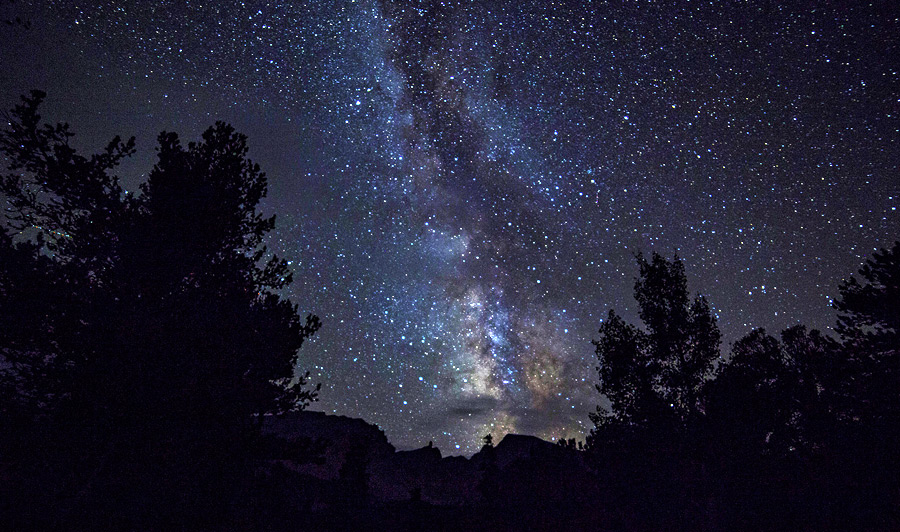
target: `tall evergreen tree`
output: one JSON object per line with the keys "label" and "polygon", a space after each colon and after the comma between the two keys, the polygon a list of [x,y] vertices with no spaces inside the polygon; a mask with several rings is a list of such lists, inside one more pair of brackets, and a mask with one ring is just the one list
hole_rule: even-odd
{"label": "tall evergreen tree", "polygon": [[[833,304],[840,314],[836,328],[842,339],[840,374],[837,393],[838,414],[848,425],[855,452],[866,460],[866,466],[871,469],[870,478],[881,478],[885,475],[891,479],[882,481],[885,487],[890,486],[900,491],[900,453],[896,452],[900,444],[900,242],[895,242],[892,248],[878,250],[859,270],[860,280],[853,276],[839,286],[840,297]],[[900,512],[894,510],[894,519],[900,519]],[[898,507],[896,496],[889,504]]]}
{"label": "tall evergreen tree", "polygon": [[[275,223],[255,210],[267,187],[259,167],[247,159],[246,138],[220,122],[203,134],[202,141],[182,146],[174,133],[159,136],[159,160],[137,198],[122,189],[112,170],[134,151],[134,142],[114,139],[101,153],[85,158],[69,146],[72,134],[66,125],[42,125],[37,111],[44,94],[35,91],[8,115],[9,128],[0,135],[0,147],[10,166],[0,185],[9,208],[0,254],[0,347],[4,421],[16,422],[16,436],[1,442],[5,457],[22,485],[9,485],[10,494],[43,491],[29,519],[92,520],[101,528],[210,526],[220,518],[235,485],[247,471],[261,414],[305,407],[317,394],[306,385],[308,374],[294,374],[299,347],[320,327],[315,315],[301,320],[296,306],[273,292],[292,281],[285,261],[269,254],[261,242]],[[29,443],[33,456],[15,452],[13,440]]]}
{"label": "tall evergreen tree", "polygon": [[840,334],[846,359],[844,394],[847,398],[848,416],[869,423],[885,426],[894,437],[900,439],[897,425],[900,421],[900,242],[896,242],[890,250],[881,249],[868,259],[859,271],[862,282],[856,277],[849,278],[839,288],[840,297],[833,303],[839,314],[836,330]]}
{"label": "tall evergreen tree", "polygon": [[890,250],[881,249],[868,259],[859,271],[863,283],[856,277],[852,277],[843,282],[839,288],[840,297],[833,303],[839,314],[837,330],[845,342],[879,352],[889,352],[896,353],[900,347],[900,240]]}

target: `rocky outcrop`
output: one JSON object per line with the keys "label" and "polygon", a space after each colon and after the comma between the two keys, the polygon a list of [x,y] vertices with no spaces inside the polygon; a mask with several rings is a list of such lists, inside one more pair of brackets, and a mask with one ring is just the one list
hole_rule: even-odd
{"label": "rocky outcrop", "polygon": [[[284,443],[281,455],[271,457],[283,462],[294,470],[324,480],[333,480],[339,477],[342,466],[351,452],[362,455],[355,458],[365,463],[372,463],[393,455],[396,451],[380,428],[361,419],[330,415],[320,412],[302,411],[276,416],[265,416],[263,423],[263,434]],[[297,454],[307,454],[307,459],[299,458]],[[300,453],[291,452],[299,447]]]}
{"label": "rocky outcrop", "polygon": [[[316,463],[292,458],[289,451],[276,458],[296,472],[326,481],[348,482],[349,470],[358,470],[354,478],[366,484],[365,493],[370,501],[394,502],[416,500],[439,506],[461,506],[485,503],[486,498],[495,497],[505,500],[526,502],[535,497],[533,504],[577,503],[578,493],[590,491],[594,486],[594,478],[583,462],[581,453],[554,444],[533,436],[507,434],[496,447],[484,449],[470,458],[458,456],[443,457],[438,448],[430,446],[408,451],[396,451],[378,427],[362,420],[313,412],[297,412],[285,416],[265,418],[264,429],[266,434],[285,443],[287,449],[294,445],[306,448],[312,441],[324,445],[323,458]],[[565,500],[547,500],[535,487],[553,485]]]}

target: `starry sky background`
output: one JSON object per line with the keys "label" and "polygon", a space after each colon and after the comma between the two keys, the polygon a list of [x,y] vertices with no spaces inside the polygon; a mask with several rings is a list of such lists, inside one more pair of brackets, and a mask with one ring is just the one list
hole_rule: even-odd
{"label": "starry sky background", "polygon": [[827,329],[836,319],[830,305],[840,280],[856,271],[867,255],[900,237],[900,10],[894,2],[687,2],[417,1],[218,2],[193,0],[49,1],[0,3],[0,19],[21,16],[32,25],[0,27],[0,104],[7,110],[32,87],[48,91],[44,117],[71,123],[84,150],[98,150],[115,134],[137,137],[139,153],[120,170],[124,182],[135,190],[154,162],[155,135],[166,129],[192,140],[216,120],[226,120],[250,137],[251,156],[269,174],[270,192],[263,209],[279,216],[271,244],[295,269],[291,298],[323,319],[324,328],[302,351],[301,365],[324,383],[317,409],[376,422],[400,449],[433,442],[448,454],[471,454],[486,432],[582,438],[591,425],[586,415],[598,402],[592,338],[610,307],[637,322],[632,292],[637,251],[683,257],[691,290],[705,293],[714,307],[727,345],[756,326],[775,332],[796,323]]}

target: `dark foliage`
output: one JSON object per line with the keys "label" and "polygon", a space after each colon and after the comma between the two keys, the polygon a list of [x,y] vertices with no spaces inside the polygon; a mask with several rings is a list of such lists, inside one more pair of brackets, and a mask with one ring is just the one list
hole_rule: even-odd
{"label": "dark foliage", "polygon": [[758,328],[733,344],[730,356],[713,366],[718,357],[719,333],[706,302],[699,297],[689,306],[683,268],[677,259],[671,262],[656,255],[649,263],[639,256],[640,275],[634,289],[646,331],[625,322],[612,311],[600,329],[600,339],[594,342],[599,362],[599,388],[611,405],[591,416],[596,426],[589,437],[588,454],[613,508],[608,522],[616,529],[739,529],[894,530],[900,525],[900,467],[898,438],[900,389],[898,378],[898,326],[900,322],[900,244],[891,250],[878,252],[860,271],[863,282],[851,278],[840,287],[838,330],[841,342],[799,325],[783,331],[779,340]]}
{"label": "dark foliage", "polygon": [[275,222],[255,210],[266,189],[265,176],[247,158],[246,139],[222,123],[206,131],[201,141],[183,146],[173,133],[159,136],[159,159],[137,197],[123,190],[112,171],[135,150],[133,140],[114,139],[102,152],[85,158],[70,147],[71,133],[65,125],[42,125],[36,110],[44,95],[35,92],[11,112],[0,142],[9,170],[0,180],[7,218],[0,238],[0,513],[14,529],[339,529],[456,530],[476,527],[500,530],[567,528],[574,530],[900,530],[900,243],[875,255],[839,289],[837,340],[799,325],[773,336],[758,328],[733,344],[727,357],[720,354],[721,338],[711,306],[702,296],[690,297],[681,260],[640,256],[634,289],[642,325],[632,325],[611,310],[594,342],[602,405],[590,416],[595,425],[584,446],[572,439],[552,444],[529,436],[484,437],[484,448],[471,459],[443,458],[435,447],[396,453],[380,430],[361,421],[307,412],[276,415],[304,408],[317,394],[294,369],[299,348],[320,326],[314,315],[301,320],[297,308],[274,293],[292,281],[285,262],[267,253],[262,241]]}
{"label": "dark foliage", "polygon": [[612,423],[644,426],[664,418],[672,418],[670,422],[687,420],[697,414],[699,391],[704,381],[711,373],[714,361],[719,357],[720,334],[708,303],[700,294],[690,301],[683,265],[677,256],[672,262],[655,253],[649,262],[638,254],[640,275],[635,284],[635,294],[646,331],[626,323],[611,310],[607,319],[601,326],[599,339],[594,341],[599,362],[597,369],[600,379],[598,389],[610,402],[609,409],[599,408],[591,417],[597,427]]}
{"label": "dark foliage", "polygon": [[499,472],[497,462],[496,450],[493,443],[493,437],[490,433],[483,437],[483,446],[480,453],[484,458],[480,465],[481,477],[478,483],[478,491],[481,497],[482,506],[491,507],[497,504],[500,491],[500,486],[498,478]]}
{"label": "dark foliage", "polygon": [[834,306],[840,313],[837,330],[845,340],[857,343],[865,343],[876,350],[896,350],[900,333],[900,242],[896,242],[890,250],[882,249],[875,253],[873,257],[867,260],[859,272],[864,281],[862,284],[856,277],[852,277],[840,285],[840,298],[836,300]]}
{"label": "dark foliage", "polygon": [[134,141],[115,139],[100,153],[84,158],[69,145],[72,134],[66,125],[41,125],[37,109],[44,95],[35,91],[8,115],[9,128],[0,135],[0,147],[10,167],[0,185],[7,207],[7,222],[0,238],[0,379],[2,391],[3,514],[18,516],[17,526],[43,528],[132,528],[211,527],[220,521],[253,460],[260,414],[302,408],[317,397],[304,375],[293,374],[299,348],[320,327],[317,317],[299,318],[296,307],[273,292],[291,281],[285,261],[268,255],[261,241],[275,223],[255,211],[267,188],[264,174],[246,158],[246,139],[222,122],[204,132],[202,141],[182,146],[174,133],[159,135],[159,160],[137,198],[123,189],[112,172],[134,149]]}
{"label": "dark foliage", "polygon": [[900,241],[889,250],[882,249],[864,264],[859,273],[863,280],[853,277],[840,285],[840,296],[833,305],[840,312],[836,329],[843,341],[844,352],[848,356],[843,369],[850,377],[844,382],[852,388],[840,391],[847,398],[845,417],[881,426],[898,442],[900,417],[900,357]]}

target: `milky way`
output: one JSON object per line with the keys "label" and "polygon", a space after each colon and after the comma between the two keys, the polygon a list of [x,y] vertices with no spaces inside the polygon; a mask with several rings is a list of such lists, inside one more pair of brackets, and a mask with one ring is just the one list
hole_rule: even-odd
{"label": "milky way", "polygon": [[296,280],[288,296],[323,319],[324,329],[302,352],[301,361],[324,385],[318,409],[377,422],[400,448],[433,443],[451,453],[473,453],[485,433],[525,432],[548,438],[584,436],[597,401],[591,339],[609,307],[636,321],[632,290],[638,251],[683,257],[692,290],[707,294],[728,342],[761,325],[773,332],[798,322],[825,329],[835,321],[830,305],[840,280],[855,271],[866,256],[899,236],[900,17],[891,2],[841,9],[807,4],[797,10],[768,2],[731,3],[579,2],[243,2],[145,1],[3,4],[32,21],[31,29],[4,27],[2,59],[4,108],[32,86],[50,91],[46,117],[69,120],[90,145],[114,134],[137,135],[142,152],[123,177],[135,186],[152,162],[152,138],[162,128],[193,136],[216,119],[227,119],[249,135],[252,155],[270,175],[267,210],[280,216],[272,244],[293,266]]}

